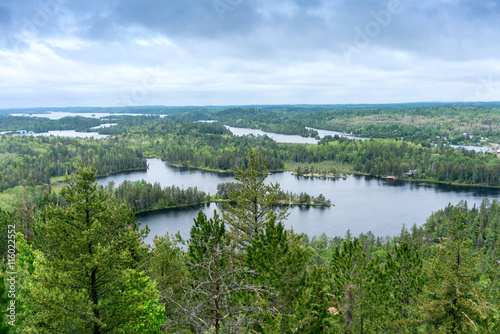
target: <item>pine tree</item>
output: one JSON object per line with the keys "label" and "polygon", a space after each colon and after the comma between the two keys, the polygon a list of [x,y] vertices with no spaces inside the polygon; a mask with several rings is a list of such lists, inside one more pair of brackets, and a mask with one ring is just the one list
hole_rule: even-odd
{"label": "pine tree", "polygon": [[330,265],[331,279],[333,294],[337,301],[337,307],[342,317],[342,326],[345,333],[359,333],[372,332],[378,330],[383,323],[382,318],[386,312],[380,307],[380,301],[387,297],[387,290],[384,283],[385,279],[379,265],[379,258],[375,257],[370,260],[367,255],[363,250],[363,247],[358,238],[354,238],[352,241],[348,240],[344,241],[340,248],[335,248],[332,256]]}
{"label": "pine tree", "polygon": [[384,265],[386,280],[390,293],[390,297],[380,303],[387,309],[390,327],[394,332],[398,332],[403,328],[409,329],[417,327],[416,322],[417,318],[415,308],[417,300],[420,295],[423,288],[424,281],[423,272],[423,261],[417,252],[409,248],[408,244],[394,245],[394,254],[387,253],[386,257],[386,261]]}
{"label": "pine tree", "polygon": [[187,266],[190,276],[190,282],[183,287],[185,294],[184,299],[180,301],[170,300],[178,306],[177,314],[184,314],[184,323],[193,328],[195,332],[200,332],[231,333],[241,332],[245,320],[246,314],[251,306],[241,305],[236,302],[236,295],[241,292],[253,291],[258,288],[246,283],[246,277],[250,274],[247,270],[239,268],[234,262],[234,250],[230,243],[224,224],[215,211],[213,218],[208,219],[201,209],[191,230],[187,256]]}
{"label": "pine tree", "polygon": [[333,300],[328,294],[329,287],[326,277],[326,272],[324,268],[319,266],[314,266],[307,280],[307,284],[308,288],[304,291],[296,307],[297,307],[295,322],[291,332],[296,333],[338,333],[340,328],[335,324],[334,319],[338,317],[339,311],[334,306]]}
{"label": "pine tree", "polygon": [[474,291],[479,274],[477,270],[478,254],[472,248],[471,243],[466,237],[464,232],[466,227],[461,209],[456,218],[450,222],[450,227],[447,241],[440,249],[437,255],[430,263],[428,284],[424,290],[424,298],[421,308],[424,323],[430,328],[448,333],[466,333],[470,331],[468,319],[474,319],[476,315],[470,301],[474,296]]}
{"label": "pine tree", "polygon": [[66,176],[67,186],[60,191],[67,206],[62,207],[50,204],[43,208],[36,226],[36,242],[39,250],[33,263],[34,270],[26,275],[23,294],[25,329],[43,333],[159,333],[163,317],[163,306],[159,304],[157,292],[154,284],[141,272],[135,269],[140,267],[142,234],[138,232],[138,227],[133,213],[124,206],[119,206],[110,198],[108,193],[99,191],[96,181],[96,168],[79,166],[73,176]]}
{"label": "pine tree", "polygon": [[[229,202],[223,202],[223,219],[231,226],[230,237],[237,242],[241,249],[246,247],[258,232],[263,228],[269,214],[273,212],[279,200],[281,191],[278,183],[270,184],[265,183],[268,173],[266,163],[261,155],[249,146],[247,147],[248,163],[246,170],[238,169],[234,177],[238,182],[238,187],[229,194]],[[287,210],[277,212],[277,221],[283,221],[288,215]]]}
{"label": "pine tree", "polygon": [[10,300],[9,299],[7,295],[6,283],[5,276],[2,271],[3,271],[3,267],[1,271],[0,269],[0,308],[1,306],[0,313],[0,334],[7,334],[9,331],[9,326],[7,322],[6,314],[7,304],[8,306]]}
{"label": "pine tree", "polygon": [[268,308],[264,314],[273,314],[275,319],[277,317],[283,326],[287,327],[288,319],[293,313],[295,300],[300,293],[306,268],[308,256],[306,249],[300,245],[303,237],[286,230],[282,222],[275,223],[275,215],[272,214],[266,223],[265,228],[258,233],[246,250],[246,263],[247,267],[255,272],[255,285],[264,287],[266,291],[261,293],[260,297]]}

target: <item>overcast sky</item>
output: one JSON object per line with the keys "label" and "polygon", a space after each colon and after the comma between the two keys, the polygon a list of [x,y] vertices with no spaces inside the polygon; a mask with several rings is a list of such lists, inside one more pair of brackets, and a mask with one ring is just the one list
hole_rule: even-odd
{"label": "overcast sky", "polygon": [[387,103],[431,101],[500,101],[500,0],[128,0],[0,0],[0,108],[23,107],[181,105],[308,104]]}

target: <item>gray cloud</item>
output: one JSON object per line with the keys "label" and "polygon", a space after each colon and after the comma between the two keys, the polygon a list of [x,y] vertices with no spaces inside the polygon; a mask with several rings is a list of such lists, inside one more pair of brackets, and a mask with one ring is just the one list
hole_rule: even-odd
{"label": "gray cloud", "polygon": [[[467,92],[465,86],[475,87],[481,75],[491,74],[500,76],[498,65],[500,46],[496,41],[500,34],[499,1],[487,0],[389,0],[381,2],[370,0],[88,0],[0,0],[0,50],[7,50],[13,54],[0,56],[0,64],[17,64],[17,73],[27,74],[8,77],[6,65],[1,82],[18,82],[22,90],[44,90],[47,94],[75,89],[72,94],[53,94],[52,100],[61,101],[61,96],[81,97],[82,102],[103,92],[103,87],[117,84],[134,88],[134,80],[141,80],[140,74],[144,68],[161,67],[164,83],[150,94],[152,104],[162,104],[161,96],[170,96],[164,103],[168,104],[177,93],[186,102],[192,95],[193,101],[224,104],[222,88],[231,90],[232,102],[253,103],[252,93],[264,103],[287,103],[287,97],[296,104],[301,97],[310,103],[334,103],[340,99],[344,102],[385,102],[394,90],[394,99],[402,97],[415,101],[436,96],[436,86],[451,88],[441,90],[444,99],[458,100]],[[386,16],[390,3],[401,6],[401,11]],[[120,91],[116,90],[100,100],[103,105]],[[430,89],[413,89],[414,85],[431,85]],[[363,101],[356,101],[360,91],[367,93]],[[71,72],[63,85],[60,78]],[[370,88],[377,84],[382,86],[376,90]],[[346,57],[346,46],[352,54]],[[272,99],[274,93],[281,98]],[[37,93],[36,100],[44,95]]]}
{"label": "gray cloud", "polygon": [[[306,51],[312,48],[339,53],[338,43],[353,43],[357,27],[364,31],[367,24],[374,21],[373,14],[387,9],[387,4],[395,1],[400,3],[402,10],[401,14],[391,16],[390,22],[370,44],[395,49],[432,55],[439,57],[462,57],[493,56],[499,49],[491,39],[500,31],[500,21],[498,17],[498,2],[490,0],[461,0],[437,1],[389,0],[385,2],[374,2],[370,0],[347,1],[339,0],[287,0],[242,0],[231,6],[229,0],[200,0],[196,1],[176,0],[132,0],[112,1],[38,0],[34,1],[22,1],[10,6],[11,10],[0,8],[0,20],[8,32],[15,35],[23,29],[35,28],[39,37],[66,35],[69,28],[61,23],[68,17],[73,18],[74,32],[79,37],[97,41],[123,41],[137,34],[159,34],[178,41],[186,39],[218,40],[222,39],[234,43],[247,43],[244,38],[252,38],[251,44],[261,44],[263,48],[268,48],[267,41],[275,35],[274,49],[292,50],[296,52]],[[225,11],[221,21],[216,8],[216,3],[226,3],[230,10]],[[60,7],[52,13],[50,4]]]}

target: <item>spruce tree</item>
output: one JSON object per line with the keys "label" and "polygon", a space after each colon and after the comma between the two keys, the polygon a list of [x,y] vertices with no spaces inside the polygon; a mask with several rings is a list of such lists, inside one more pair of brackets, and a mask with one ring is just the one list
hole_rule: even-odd
{"label": "spruce tree", "polygon": [[140,267],[141,239],[144,235],[139,232],[133,212],[123,206],[118,206],[108,194],[99,190],[96,180],[96,168],[79,166],[74,175],[66,176],[67,185],[60,191],[66,206],[48,205],[41,210],[40,217],[36,224],[36,237],[38,252],[33,263],[34,270],[26,275],[23,290],[23,301],[25,308],[25,330],[40,333],[159,333],[163,317],[163,306],[159,304],[157,291],[153,283],[141,272],[136,269]]}

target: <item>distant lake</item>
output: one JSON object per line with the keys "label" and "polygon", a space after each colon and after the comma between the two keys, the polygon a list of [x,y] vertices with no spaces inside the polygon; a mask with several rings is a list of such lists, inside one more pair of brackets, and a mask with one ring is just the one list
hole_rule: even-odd
{"label": "distant lake", "polygon": [[[500,199],[500,189],[462,187],[419,182],[392,181],[371,177],[349,175],[346,180],[313,179],[295,176],[288,172],[270,174],[268,182],[278,182],[282,189],[298,193],[305,192],[313,196],[323,195],[336,206],[327,208],[301,207],[292,207],[286,226],[300,233],[304,232],[310,236],[325,234],[331,237],[345,235],[348,228],[354,236],[370,231],[381,237],[398,235],[404,222],[408,228],[415,223],[419,226],[425,223],[427,218],[431,213],[444,208],[450,203],[454,205],[464,199],[470,207],[480,204],[483,198]],[[122,173],[99,179],[103,185],[112,180],[117,185],[125,180],[134,181],[144,179],[150,183],[159,182],[163,187],[174,185],[184,188],[197,186],[200,190],[214,194],[218,183],[235,180],[230,175],[185,168],[170,167],[158,159],[148,159],[149,170],[140,172]],[[138,221],[149,226],[151,232],[146,241],[150,243],[155,234],[163,235],[166,230],[172,232],[180,231],[183,237],[188,237],[193,221],[200,209],[210,217],[215,209],[220,210],[215,203],[208,206],[167,210],[137,215]]]}
{"label": "distant lake", "polygon": [[56,136],[74,138],[91,138],[100,139],[108,137],[110,135],[103,135],[96,132],[78,132],[74,130],[62,130],[58,131],[50,131],[42,133],[36,133],[32,135],[35,136]]}
{"label": "distant lake", "polygon": [[[111,116],[147,116],[147,114],[118,113],[90,113],[85,113],[61,112],[52,111],[45,113],[23,113],[11,114],[11,116],[34,117],[47,118],[53,120],[57,120],[66,117],[75,117],[77,116],[89,118],[96,118],[98,119]],[[152,115],[155,116],[165,117],[168,115]]]}
{"label": "distant lake", "polygon": [[308,137],[304,137],[296,135],[288,135],[266,132],[257,129],[241,128],[235,127],[225,126],[228,130],[232,132],[236,136],[244,136],[248,135],[261,136],[267,136],[279,143],[298,143],[317,144],[318,140]]}
{"label": "distant lake", "polygon": [[107,128],[117,125],[117,123],[104,123],[106,124],[102,124],[98,126],[92,127],[89,129],[96,129]]}
{"label": "distant lake", "polygon": [[[274,140],[279,143],[293,143],[312,144],[316,144],[320,141],[313,138],[303,137],[296,135],[286,135],[267,132],[262,131],[257,129],[243,128],[238,128],[236,127],[224,126],[229,130],[236,136],[243,136],[247,135],[262,136],[266,135]],[[337,136],[345,138],[350,139],[366,140],[371,138],[362,137],[358,137],[350,135],[335,131],[324,130],[305,127],[309,129],[317,131],[321,139],[328,135],[333,137]],[[467,150],[472,150],[478,152],[485,152],[489,149],[485,147],[466,145],[450,145],[451,147],[456,148],[463,148]]]}
{"label": "distant lake", "polygon": [[[257,136],[267,136],[279,143],[290,143],[313,144],[318,144],[319,140],[309,137],[304,137],[297,135],[290,135],[280,134],[262,131],[262,130],[246,128],[231,127],[226,125],[225,127],[233,133],[233,135],[238,136],[252,135]],[[308,129],[314,130],[318,132],[319,137],[322,138],[328,135],[333,137],[336,136],[342,137],[350,139],[359,139],[363,140],[368,138],[355,137],[354,136],[335,131],[323,130],[312,128],[305,127]]]}

